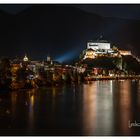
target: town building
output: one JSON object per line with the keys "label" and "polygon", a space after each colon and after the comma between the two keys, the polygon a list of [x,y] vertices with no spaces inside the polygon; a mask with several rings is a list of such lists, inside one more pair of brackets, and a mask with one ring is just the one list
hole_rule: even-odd
{"label": "town building", "polygon": [[124,56],[128,55],[132,55],[131,52],[132,51],[120,50],[119,51],[120,55],[124,55]]}
{"label": "town building", "polygon": [[84,57],[84,59],[91,58],[89,59],[94,59],[95,57],[95,50],[94,50],[91,48],[90,48],[86,50]]}
{"label": "town building", "polygon": [[110,48],[111,44],[105,40],[100,40],[98,41],[89,41],[87,44],[87,49],[92,48],[90,49],[97,50],[109,50],[111,47]]}

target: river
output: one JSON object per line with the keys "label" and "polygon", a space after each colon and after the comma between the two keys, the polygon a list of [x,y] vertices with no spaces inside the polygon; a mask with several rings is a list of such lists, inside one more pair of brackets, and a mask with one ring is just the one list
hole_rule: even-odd
{"label": "river", "polygon": [[[0,93],[0,135],[34,135],[57,136],[119,136],[140,135],[140,81],[130,80],[123,80],[119,81],[115,80],[109,80],[105,81],[94,81],[88,84],[72,85],[67,85],[62,87],[44,88],[37,89],[27,90],[14,91],[10,93]],[[132,123],[136,123],[132,127]]]}

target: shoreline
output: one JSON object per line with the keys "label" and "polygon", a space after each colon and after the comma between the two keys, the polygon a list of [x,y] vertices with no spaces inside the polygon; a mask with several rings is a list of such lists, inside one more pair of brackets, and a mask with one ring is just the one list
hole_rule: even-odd
{"label": "shoreline", "polygon": [[42,87],[49,88],[58,87],[70,85],[82,84],[83,82],[83,84],[86,83],[86,84],[94,81],[100,81],[115,80],[117,81],[122,80],[133,80],[138,81],[140,80],[140,76],[138,75],[134,76],[88,76],[83,78],[85,79],[81,79],[81,77],[80,77],[75,81],[69,81],[69,83],[65,82],[63,82],[51,81],[51,83],[49,84],[44,85],[35,87],[29,87],[31,88],[23,87],[21,89],[18,82],[15,89],[15,87],[11,88],[4,88],[0,87],[0,93],[3,93],[12,91],[27,90],[42,88]]}
{"label": "shoreline", "polygon": [[92,81],[105,80],[140,80],[140,76],[88,76],[90,77],[85,77],[85,81]]}

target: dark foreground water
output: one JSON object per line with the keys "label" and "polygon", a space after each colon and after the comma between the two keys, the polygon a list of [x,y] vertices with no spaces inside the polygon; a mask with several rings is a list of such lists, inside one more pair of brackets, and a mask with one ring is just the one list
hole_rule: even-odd
{"label": "dark foreground water", "polygon": [[[45,89],[28,90],[23,90],[9,93],[9,94],[0,93],[0,135],[33,135],[60,136],[67,135],[71,136],[80,135],[102,136],[107,135],[107,136],[114,135],[112,136],[121,135],[140,135],[140,81],[132,81],[128,80],[120,81],[111,80],[109,81],[96,81],[89,84],[76,85],[72,85],[61,87],[57,87]],[[131,123],[135,123],[135,126],[129,127]]]}

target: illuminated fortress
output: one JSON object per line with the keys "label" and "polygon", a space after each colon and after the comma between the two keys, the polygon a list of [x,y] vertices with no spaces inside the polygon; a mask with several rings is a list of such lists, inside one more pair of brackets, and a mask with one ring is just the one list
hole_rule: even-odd
{"label": "illuminated fortress", "polygon": [[118,56],[118,57],[122,55],[131,55],[131,51],[121,50],[116,49],[118,48],[111,48],[111,43],[107,42],[109,41],[104,40],[100,40],[98,41],[91,41],[87,42],[87,49],[85,51],[83,59],[87,59],[88,58],[93,59],[99,56],[109,56],[114,57]]}

